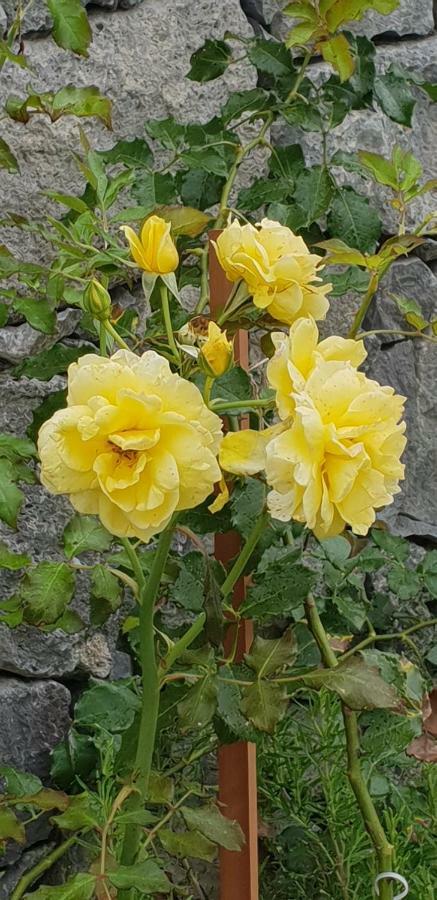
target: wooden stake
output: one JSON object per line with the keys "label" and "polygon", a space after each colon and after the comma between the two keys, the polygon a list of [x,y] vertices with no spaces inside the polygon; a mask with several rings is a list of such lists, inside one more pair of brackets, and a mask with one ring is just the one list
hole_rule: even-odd
{"label": "wooden stake", "polygon": [[[243,742],[222,746],[219,752],[219,799],[224,815],[238,821],[245,835],[246,842],[242,852],[220,851],[220,900],[258,900],[258,829],[257,806],[256,749],[254,744]],[[210,243],[209,251],[210,299],[211,316],[215,318],[223,308],[231,292],[231,285],[218,263],[214,249]],[[240,537],[235,531],[224,534],[217,534],[215,540],[215,557],[225,564],[237,554],[240,547]],[[246,620],[239,625],[236,661],[240,661],[251,646],[253,635],[252,623]],[[248,369],[248,334],[244,331],[238,331],[234,343],[236,359],[243,368]],[[235,586],[232,605],[237,609],[245,597],[244,579],[240,579]],[[235,634],[231,626],[227,633],[225,652],[230,650]],[[215,240],[220,232],[211,230],[209,239]],[[248,428],[248,417],[243,417],[241,425]]]}

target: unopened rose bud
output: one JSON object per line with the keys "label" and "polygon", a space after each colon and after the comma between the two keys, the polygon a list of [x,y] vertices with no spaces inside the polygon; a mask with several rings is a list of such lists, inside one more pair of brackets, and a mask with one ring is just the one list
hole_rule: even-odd
{"label": "unopened rose bud", "polygon": [[87,286],[84,292],[82,305],[85,311],[89,312],[94,318],[100,321],[105,321],[109,319],[111,315],[111,300],[108,290],[96,279],[92,279]]}
{"label": "unopened rose bud", "polygon": [[225,374],[231,367],[234,359],[233,352],[233,344],[228,339],[225,331],[222,332],[218,325],[214,322],[210,322],[208,328],[208,337],[201,345],[199,360],[200,367],[208,377],[216,378]]}

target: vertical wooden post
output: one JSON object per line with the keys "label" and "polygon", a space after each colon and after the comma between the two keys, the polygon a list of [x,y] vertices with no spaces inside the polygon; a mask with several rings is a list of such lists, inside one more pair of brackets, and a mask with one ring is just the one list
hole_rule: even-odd
{"label": "vertical wooden post", "polygon": [[[245,846],[241,852],[220,851],[220,900],[258,900],[258,842],[256,748],[254,744],[243,742],[222,746],[219,752],[219,800],[223,805],[222,810],[225,815],[238,821],[244,833],[246,841]],[[216,316],[224,306],[231,290],[231,285],[218,263],[214,249],[210,243],[209,252],[209,265],[211,300],[210,304],[212,317]],[[240,538],[236,532],[215,535],[215,557],[225,564],[236,555],[240,547]],[[240,662],[245,652],[249,650],[253,635],[252,622],[242,621],[239,628],[236,659]],[[239,331],[235,339],[236,359],[243,368],[248,368],[248,332]],[[245,593],[244,579],[240,579],[234,590],[233,604],[236,608],[242,603]],[[228,650],[232,645],[235,634],[230,626],[227,636]],[[216,238],[219,232],[213,231],[209,234],[210,240]],[[242,425],[248,428],[248,417],[244,417]]]}

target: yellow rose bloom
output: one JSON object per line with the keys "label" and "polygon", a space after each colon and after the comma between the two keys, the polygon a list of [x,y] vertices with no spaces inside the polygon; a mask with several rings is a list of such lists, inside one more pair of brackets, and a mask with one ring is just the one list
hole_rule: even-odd
{"label": "yellow rose bloom", "polygon": [[323,258],[310,253],[303,239],[292,232],[289,228],[264,218],[257,227],[248,224],[241,226],[237,220],[232,221],[218,237],[215,247],[219,262],[231,282],[244,280],[256,306],[266,310],[274,319],[290,325],[299,317],[312,315],[314,319],[323,319],[330,305],[326,297],[332,285],[322,284],[318,274]]}
{"label": "yellow rose bloom", "polygon": [[152,215],[144,222],[139,237],[131,227],[125,225],[121,229],[127,238],[132,256],[137,265],[146,272],[155,275],[165,275],[175,271],[179,262],[178,252],[170,234],[171,224],[158,216]]}
{"label": "yellow rose bloom", "polygon": [[266,450],[266,479],[273,490],[269,493],[268,504],[272,517],[284,521],[294,519],[307,525],[320,539],[335,536],[348,524],[357,535],[365,535],[375,520],[375,510],[392,503],[394,494],[399,492],[399,480],[404,477],[404,467],[400,461],[406,443],[404,423],[400,421],[405,398],[396,395],[391,387],[383,387],[357,371],[352,365],[336,360],[322,360],[311,373],[302,392],[294,394],[295,411],[292,426],[268,443]]}
{"label": "yellow rose bloom", "polygon": [[206,340],[201,343],[200,358],[200,362],[209,376],[216,378],[226,373],[232,364],[233,360],[233,343],[226,337],[226,331],[222,332],[218,325],[211,320],[208,325],[208,335]]}
{"label": "yellow rose bloom", "polygon": [[121,537],[134,537],[147,541],[166,526],[175,511],[193,508],[207,497],[222,476],[216,458],[222,437],[221,419],[207,408],[198,389],[191,383],[171,372],[168,362],[152,350],[139,357],[129,351],[119,350],[110,359],[91,354],[85,355],[69,367],[67,408],[57,411],[40,429],[38,443],[41,465],[41,481],[52,493],[69,495],[72,506],[81,513],[97,514],[109,532]]}
{"label": "yellow rose bloom", "polygon": [[285,419],[293,413],[295,404],[293,393],[304,390],[305,383],[310,374],[321,360],[334,360],[348,362],[356,368],[364,361],[367,355],[363,341],[343,338],[338,336],[331,336],[318,343],[319,333],[315,322],[312,317],[298,319],[291,327],[288,335],[282,332],[275,332],[270,335],[277,351],[267,365],[267,377],[270,385],[276,392],[276,403],[280,418]]}

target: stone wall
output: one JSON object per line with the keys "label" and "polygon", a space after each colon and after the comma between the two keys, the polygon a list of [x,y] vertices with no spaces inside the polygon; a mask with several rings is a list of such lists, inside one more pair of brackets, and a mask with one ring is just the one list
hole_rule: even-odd
{"label": "stone wall", "polygon": [[[94,0],[90,13],[94,36],[89,59],[80,61],[56,47],[46,33],[50,25],[42,1],[36,0],[25,19],[25,41],[33,72],[6,66],[1,75],[1,99],[12,93],[23,94],[29,82],[37,90],[55,89],[71,81],[78,85],[95,84],[114,101],[114,136],[142,136],[144,119],[174,115],[185,120],[207,120],[219,107],[229,91],[254,86],[254,70],[243,63],[231,67],[223,78],[203,86],[185,79],[191,53],[208,37],[221,37],[226,29],[250,36],[253,28],[276,37],[284,33],[285,23],[277,0],[173,0]],[[97,635],[90,629],[81,635],[43,634],[28,625],[11,631],[0,625],[0,760],[47,776],[50,750],[68,729],[71,695],[89,675],[100,678],[126,674],[126,660],[116,647],[117,621]],[[430,483],[437,464],[435,380],[437,373],[437,349],[424,341],[407,342],[400,339],[384,343],[371,355],[370,372],[408,396],[409,449],[406,457],[408,476],[404,491],[388,513],[394,530],[413,538],[437,539],[437,493]],[[55,188],[71,193],[82,186],[72,153],[80,147],[77,121],[65,118],[53,125],[40,116],[25,125],[2,122],[2,135],[13,145],[23,173],[21,177],[2,173],[0,185],[0,209],[32,215],[51,208],[43,192]],[[394,60],[425,73],[430,80],[437,81],[437,47],[432,0],[402,0],[398,11],[388,17],[371,14],[355,30],[376,38],[378,65],[383,69]],[[373,110],[357,111],[332,136],[330,145],[352,151],[361,147],[388,154],[395,140],[412,149],[423,163],[426,177],[436,177],[437,106],[417,103],[414,130],[403,129]],[[0,525],[0,533],[14,549],[29,552],[36,560],[57,557],[59,537],[72,512],[67,502],[34,485],[26,487],[27,497],[17,534]],[[381,301],[388,291],[415,297],[429,316],[437,318],[437,245],[430,241],[413,259],[396,263],[382,287],[367,327],[401,327],[395,313],[387,314]],[[42,398],[63,385],[59,377],[48,383],[12,380],[5,366],[0,375],[0,430],[23,434]],[[45,822],[31,832],[25,851],[14,845],[1,862],[5,875],[0,880],[0,900],[7,900],[19,876],[39,859],[50,844],[50,829]],[[43,347],[29,343],[47,339],[24,324],[5,328],[0,336],[0,360],[15,362]],[[276,129],[273,141],[301,140],[309,164],[320,160],[316,136]],[[331,329],[343,333],[354,308],[348,295],[332,303]],[[2,238],[14,252],[28,255],[41,250],[29,236],[24,247],[22,233],[3,230]],[[114,137],[101,126],[86,122],[83,126],[97,148],[111,145]],[[73,335],[78,315],[71,310],[60,317],[59,328],[64,335]],[[12,18],[16,0],[1,0],[0,29]],[[384,194],[378,189],[377,201],[389,232],[391,223]],[[412,210],[415,217],[435,208],[433,194]],[[14,591],[14,574],[1,578],[6,597]],[[85,603],[87,582],[79,582],[77,604]]]}

